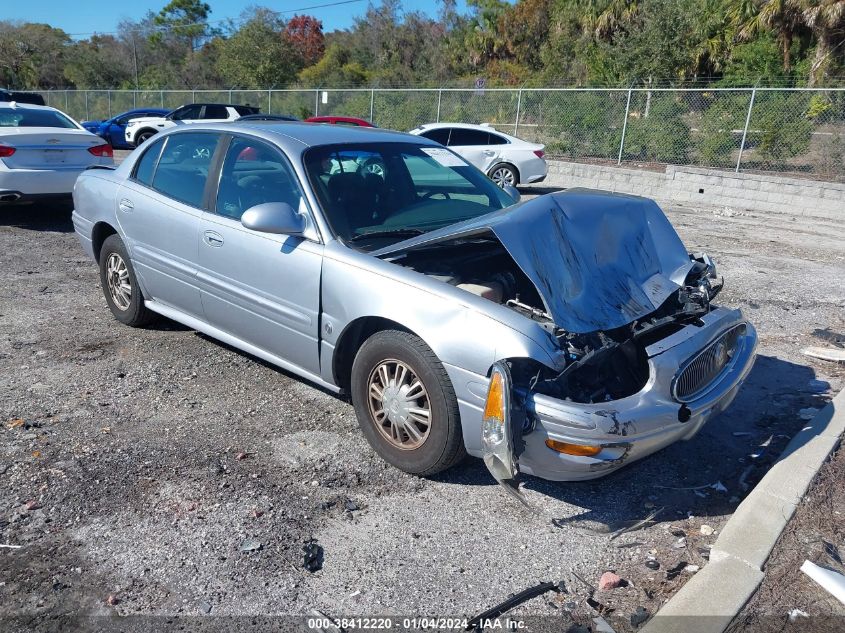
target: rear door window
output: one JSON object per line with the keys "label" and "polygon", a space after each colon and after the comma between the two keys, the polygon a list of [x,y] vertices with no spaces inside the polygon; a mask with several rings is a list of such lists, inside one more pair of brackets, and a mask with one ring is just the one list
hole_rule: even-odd
{"label": "rear door window", "polygon": [[167,137],[154,174],[152,184],[153,188],[167,196],[197,208],[202,208],[203,196],[213,156],[219,139],[219,135],[210,133],[178,133]]}
{"label": "rear door window", "polygon": [[461,128],[453,128],[449,141],[449,146],[480,146],[489,144],[489,133],[485,131]]}
{"label": "rear door window", "polygon": [[228,113],[226,107],[221,105],[206,105],[203,116],[204,119],[224,119],[228,118]]}
{"label": "rear door window", "polygon": [[448,145],[450,130],[450,128],[439,128],[437,129],[429,130],[422,133],[419,135],[439,143],[444,146]]}

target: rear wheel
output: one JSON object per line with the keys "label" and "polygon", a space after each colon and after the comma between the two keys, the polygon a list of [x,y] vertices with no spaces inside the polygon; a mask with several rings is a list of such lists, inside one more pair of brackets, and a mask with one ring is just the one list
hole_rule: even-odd
{"label": "rear wheel", "polygon": [[112,313],[117,320],[132,327],[140,327],[149,323],[155,315],[145,307],[143,297],[137,282],[134,270],[124,244],[116,233],[106,238],[101,249],[99,258],[101,285],[108,305]]}
{"label": "rear wheel", "polygon": [[361,429],[370,444],[382,458],[399,469],[412,474],[427,476],[447,469],[459,462],[465,455],[457,400],[445,369],[431,349],[419,338],[408,332],[389,330],[376,333],[363,344],[357,354],[352,367],[351,395]]}
{"label": "rear wheel", "polygon": [[145,130],[141,132],[136,136],[136,146],[140,145],[156,134],[156,132],[152,130]]}
{"label": "rear wheel", "polygon": [[503,187],[506,185],[515,186],[519,183],[518,172],[514,166],[506,163],[500,163],[495,165],[488,171],[488,175],[499,187]]}

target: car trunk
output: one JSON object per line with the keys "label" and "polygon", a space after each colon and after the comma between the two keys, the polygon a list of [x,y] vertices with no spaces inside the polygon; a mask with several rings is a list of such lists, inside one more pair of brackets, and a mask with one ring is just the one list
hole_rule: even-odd
{"label": "car trunk", "polygon": [[0,143],[15,148],[14,154],[2,160],[9,169],[39,169],[83,167],[99,163],[100,159],[88,151],[91,147],[104,144],[102,139],[94,137],[89,132],[82,130],[47,128],[20,128],[9,135],[4,129]]}

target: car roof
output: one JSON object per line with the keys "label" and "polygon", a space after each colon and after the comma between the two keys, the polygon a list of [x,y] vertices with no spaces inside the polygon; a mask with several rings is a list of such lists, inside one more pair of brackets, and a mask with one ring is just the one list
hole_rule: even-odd
{"label": "car roof", "polygon": [[25,109],[38,110],[55,111],[62,112],[54,107],[43,105],[45,106],[15,101],[6,101],[0,100],[0,107],[12,107],[12,103],[15,109]]}
{"label": "car roof", "polygon": [[497,129],[491,124],[476,124],[460,123],[440,122],[438,123],[431,123],[420,125],[415,129],[435,129],[447,127],[452,128],[459,128],[477,130],[498,132],[496,133],[505,134]]}
{"label": "car roof", "polygon": [[[240,131],[246,133],[254,133],[282,144],[291,140],[308,147],[324,145],[351,143],[408,142],[440,147],[434,141],[405,133],[379,128],[318,125],[302,122],[248,121],[237,120],[227,123],[201,123],[188,126],[191,131],[208,130],[229,133]],[[172,134],[178,130],[186,132],[185,128],[177,128]]]}

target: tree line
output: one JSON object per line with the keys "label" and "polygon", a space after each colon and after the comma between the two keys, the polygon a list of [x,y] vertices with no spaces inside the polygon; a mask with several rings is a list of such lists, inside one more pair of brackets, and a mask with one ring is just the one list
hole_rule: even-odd
{"label": "tree line", "polygon": [[47,24],[0,21],[0,86],[16,89],[78,88],[171,89],[227,88],[465,86],[483,77],[488,86],[608,86],[697,84],[731,86],[762,85],[793,86],[842,85],[845,74],[845,0],[516,0],[468,0],[466,12],[459,12],[455,0],[439,0],[437,16],[403,9],[400,0],[373,2],[349,29],[325,32],[319,18],[307,15],[284,16],[265,7],[250,7],[236,20],[215,20],[211,4],[197,0],[170,0],[160,11],[117,24],[115,32],[80,37]]}

